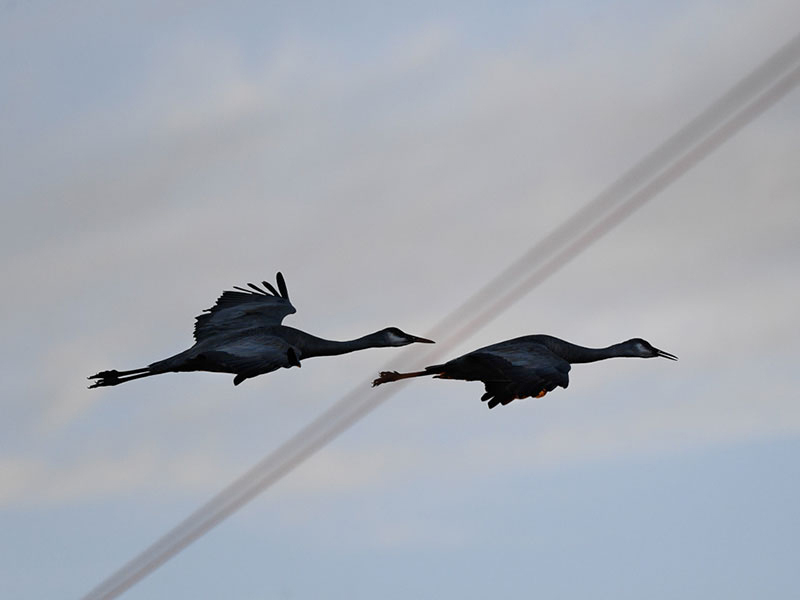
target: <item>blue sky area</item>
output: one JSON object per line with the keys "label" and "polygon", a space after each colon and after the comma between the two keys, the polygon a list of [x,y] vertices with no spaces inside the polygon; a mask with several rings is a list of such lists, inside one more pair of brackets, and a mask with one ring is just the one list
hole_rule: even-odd
{"label": "blue sky area", "polygon": [[[353,338],[392,325],[422,336],[463,301],[796,34],[800,5],[789,1],[645,3],[336,3],[67,3],[0,1],[0,179],[3,183],[0,397],[0,597],[35,599],[82,596],[349,391],[391,364],[398,351],[385,348],[311,361],[233,386],[227,374],[167,374],[108,389],[86,390],[86,376],[104,369],[143,366],[190,346],[193,318],[226,288],[284,273],[296,311],[285,323],[333,340]],[[125,594],[125,598],[608,598],[621,599],[796,598],[800,502],[799,314],[800,204],[797,89],[597,243],[454,350],[453,355],[520,334],[547,333],[593,347],[642,336],[681,360],[616,360],[573,367],[569,389],[487,411],[478,383],[417,379],[310,460]]]}

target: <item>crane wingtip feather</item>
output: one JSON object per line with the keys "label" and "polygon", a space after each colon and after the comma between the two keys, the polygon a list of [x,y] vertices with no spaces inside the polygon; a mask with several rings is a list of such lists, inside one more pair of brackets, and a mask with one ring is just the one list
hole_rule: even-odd
{"label": "crane wingtip feather", "polygon": [[276,275],[276,279],[278,284],[278,288],[282,297],[289,300],[288,290],[285,281],[284,277],[279,270]]}
{"label": "crane wingtip feather", "polygon": [[279,296],[278,292],[273,285],[266,281],[262,281],[262,283],[265,287],[265,288],[269,290],[273,296]]}

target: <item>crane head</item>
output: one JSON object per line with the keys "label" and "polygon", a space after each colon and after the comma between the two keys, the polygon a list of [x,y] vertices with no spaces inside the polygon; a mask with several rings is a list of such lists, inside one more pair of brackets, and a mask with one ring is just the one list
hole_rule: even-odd
{"label": "crane head", "polygon": [[645,340],[640,338],[634,338],[624,343],[631,349],[632,356],[644,358],[662,357],[672,360],[678,360],[678,357],[674,355],[656,348],[651,344]]}
{"label": "crane head", "polygon": [[413,343],[436,343],[432,340],[412,335],[404,332],[396,327],[389,327],[378,332],[386,346],[404,346]]}

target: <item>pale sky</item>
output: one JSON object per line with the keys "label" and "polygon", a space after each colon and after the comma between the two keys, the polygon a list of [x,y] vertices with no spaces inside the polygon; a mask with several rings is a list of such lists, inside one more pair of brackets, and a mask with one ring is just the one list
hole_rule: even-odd
{"label": "pale sky", "polygon": [[[392,325],[422,336],[449,312],[797,33],[800,5],[791,0],[655,3],[400,3],[392,8],[356,3],[305,3],[58,2],[0,1],[0,146],[3,352],[0,439],[0,597],[32,599],[81,596],[357,385],[391,363],[395,348],[317,359],[234,386],[228,374],[167,374],[112,388],[87,391],[86,376],[103,369],[140,367],[191,346],[192,320],[226,288],[284,273],[296,311],[284,323],[326,338],[349,339]],[[479,383],[418,379],[271,489],[125,594],[124,598],[611,598],[618,599],[797,598],[800,594],[800,404],[800,277],[800,92],[794,91],[693,170],[453,353],[524,334],[547,333],[593,347],[641,336],[681,360],[617,360],[573,367],[569,389],[487,411]]]}

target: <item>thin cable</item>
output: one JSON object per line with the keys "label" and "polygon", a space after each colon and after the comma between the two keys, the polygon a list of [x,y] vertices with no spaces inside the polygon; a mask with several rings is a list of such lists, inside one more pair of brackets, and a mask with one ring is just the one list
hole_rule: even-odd
{"label": "thin cable", "polygon": [[[391,364],[395,368],[405,369],[414,362],[422,364],[444,355],[590,246],[738,132],[800,83],[800,34],[734,87],[728,93],[626,173],[606,190],[509,267],[435,327],[430,335],[442,338],[423,360],[418,352],[404,352]],[[292,470],[352,425],[400,390],[403,384],[370,389],[367,382],[352,390],[318,417],[178,525],[88,593],[83,600],[111,599],[117,597]]]}
{"label": "thin cable", "polygon": [[550,252],[551,256],[539,260],[541,266],[530,274],[522,275],[525,279],[504,293],[496,294],[497,298],[472,318],[444,338],[450,344],[459,343],[484,326],[556,271],[560,269],[594,242],[614,228],[644,204],[675,181],[789,92],[800,83],[800,66],[796,66],[744,108],[714,130],[652,179],[607,214],[598,220],[576,239],[568,242],[565,235],[561,249],[555,248]]}
{"label": "thin cable", "polygon": [[628,170],[598,195],[513,262],[503,271],[434,327],[430,334],[438,343],[441,337],[452,335],[454,327],[460,327],[471,313],[479,311],[481,307],[495,302],[498,292],[508,286],[508,281],[519,280],[536,265],[544,263],[550,255],[602,217],[686,152],[688,148],[696,144],[730,118],[759,93],[796,65],[800,57],[800,34],[797,34],[727,92]]}

